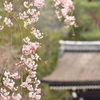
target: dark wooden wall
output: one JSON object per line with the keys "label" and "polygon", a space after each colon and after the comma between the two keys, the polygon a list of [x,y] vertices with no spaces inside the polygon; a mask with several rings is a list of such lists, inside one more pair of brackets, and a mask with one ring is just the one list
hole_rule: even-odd
{"label": "dark wooden wall", "polygon": [[[94,89],[96,90],[84,90],[86,91],[81,90],[77,90],[76,92],[78,97],[76,98],[71,99],[72,100],[80,100],[80,98],[84,98],[84,100],[100,100],[100,90],[98,89],[99,90]],[[72,92],[72,91],[71,90],[71,92]],[[69,99],[69,100],[70,100],[70,99]]]}

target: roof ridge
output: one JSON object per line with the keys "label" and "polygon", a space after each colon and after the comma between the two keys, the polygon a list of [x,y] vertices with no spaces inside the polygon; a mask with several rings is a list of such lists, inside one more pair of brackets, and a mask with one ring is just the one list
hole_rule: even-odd
{"label": "roof ridge", "polygon": [[60,40],[59,39],[59,43],[62,45],[100,45],[100,41],[72,41],[66,40],[68,41]]}

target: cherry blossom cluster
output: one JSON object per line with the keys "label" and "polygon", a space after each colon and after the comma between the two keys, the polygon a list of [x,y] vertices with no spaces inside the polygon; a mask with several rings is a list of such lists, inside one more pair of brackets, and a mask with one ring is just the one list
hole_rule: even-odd
{"label": "cherry blossom cluster", "polygon": [[40,9],[44,7],[43,6],[45,5],[45,0],[34,0],[34,6]]}
{"label": "cherry blossom cluster", "polygon": [[15,100],[21,100],[22,98],[21,94],[19,93],[15,94],[13,91],[12,95],[12,99]]}
{"label": "cherry blossom cluster", "polygon": [[[45,0],[34,0],[30,2],[26,1],[23,3],[25,8],[27,9],[22,13],[21,12],[18,14],[19,18],[20,19],[24,20],[24,27],[27,28],[27,26],[38,21],[40,13],[40,11],[38,10],[42,9],[45,4],[45,2],[44,4]],[[37,10],[37,8],[38,8],[38,9]]]}
{"label": "cherry blossom cluster", "polygon": [[42,9],[45,4],[45,0],[34,0],[31,2],[25,1],[24,4],[25,7],[28,8],[32,6],[39,8],[37,9]]}
{"label": "cherry blossom cluster", "polygon": [[21,94],[19,93],[15,94],[13,91],[12,96],[11,95],[9,91],[8,93],[7,89],[1,88],[0,93],[0,100],[13,100],[11,99],[16,100],[21,100],[22,98]]}
{"label": "cherry blossom cluster", "polygon": [[[37,87],[40,85],[40,82],[41,84],[40,80],[37,79],[36,74],[36,70],[38,66],[36,63],[37,61],[41,60],[41,59],[37,53],[35,52],[39,49],[37,48],[40,48],[40,44],[37,42],[31,42],[29,38],[27,36],[24,40],[25,44],[23,44],[22,50],[22,54],[23,54],[20,58],[20,59],[19,63],[16,63],[15,66],[16,67],[20,68],[26,71],[26,73],[28,73],[24,82],[22,81],[21,85],[19,85],[23,88],[25,88],[29,91],[28,95],[30,100],[31,99],[40,100],[41,97],[40,92],[41,94],[41,89]],[[2,99],[0,100],[10,100],[12,98],[14,100],[21,100],[22,98],[21,94],[19,93],[15,93],[15,91],[17,91],[19,87],[17,87],[19,86],[15,87],[15,80],[20,79],[21,77],[18,72],[16,72],[12,74],[8,71],[9,72],[5,71],[3,79],[3,83],[6,88],[4,90],[2,87],[1,90],[0,96]],[[10,91],[9,93],[6,89],[7,88],[12,91],[13,91],[12,95]]]}
{"label": "cherry blossom cluster", "polygon": [[10,91],[9,93],[6,89],[2,88],[0,90],[0,100],[10,100]]}
{"label": "cherry blossom cluster", "polygon": [[15,83],[16,82],[12,79],[19,79],[20,77],[20,75],[18,75],[18,72],[16,72],[13,74],[12,74],[9,72],[7,72],[5,71],[3,79],[3,84],[8,88],[13,91],[16,91],[18,87],[14,87]]}
{"label": "cherry blossom cluster", "polygon": [[[19,90],[18,89],[18,87],[15,87],[15,81],[13,80],[20,79],[20,74],[19,76],[18,72],[16,72],[12,74],[8,71],[7,73],[5,70],[4,74],[3,81],[4,86],[7,87],[5,88],[1,88],[0,93],[0,100],[11,100],[11,98],[14,100],[21,100],[22,97],[20,93],[15,94],[15,91]],[[6,88],[10,89],[9,90],[13,91],[12,95],[11,96],[11,92],[7,91],[7,89]]]}
{"label": "cherry blossom cluster", "polygon": [[[0,25],[0,30],[3,30],[4,28],[4,26],[2,25]],[[2,18],[2,16],[0,16],[0,21]]]}
{"label": "cherry blossom cluster", "polygon": [[70,11],[71,13],[74,9],[74,6],[72,0],[54,0],[54,6],[56,9],[56,11],[55,12],[59,20],[60,19],[63,17],[64,18],[64,22],[66,25],[66,27],[72,26],[74,26],[72,25],[77,26],[75,23],[75,17],[74,16],[70,16],[69,13]]}
{"label": "cherry blossom cluster", "polygon": [[31,31],[30,33],[34,35],[37,39],[42,39],[43,37],[43,33],[39,32],[41,31],[37,29],[33,27],[32,26]]}
{"label": "cherry blossom cluster", "polygon": [[23,40],[28,44],[24,44],[22,49],[22,53],[25,55],[28,55],[32,53],[37,51],[37,50],[40,46],[39,42],[34,42],[34,43],[29,41],[31,40],[27,37]]}
{"label": "cherry blossom cluster", "polygon": [[[13,25],[13,24],[10,18],[5,17],[4,20],[5,25],[9,26],[7,27],[12,27]],[[4,25],[0,25],[0,30],[3,30],[4,29]],[[1,16],[0,15],[1,18],[0,19],[3,17]]]}
{"label": "cherry blossom cluster", "polygon": [[[40,59],[41,61],[41,59],[37,53],[36,52],[40,47],[40,43],[36,42],[31,42],[29,38],[27,36],[24,40],[23,38],[24,42],[22,49],[22,57],[21,55],[19,63],[16,63],[16,67],[22,68],[28,75],[27,75],[25,80],[24,82],[22,81],[20,86],[23,88],[25,88],[30,92],[28,93],[29,99],[40,100],[41,97],[40,92],[41,94],[41,89],[37,87],[41,84],[39,83],[41,83],[39,79],[38,81],[36,74],[36,70],[38,66],[39,65],[35,62],[38,62]],[[15,75],[19,75],[17,73],[15,74],[10,75],[10,77],[19,78],[19,77]],[[6,72],[7,75],[5,76],[7,76],[10,74]],[[19,96],[17,95],[16,95],[17,97]],[[18,100],[20,100],[19,98]],[[14,86],[14,83],[13,84]],[[14,97],[13,98],[14,100]]]}
{"label": "cherry blossom cluster", "polygon": [[28,76],[26,78],[25,82],[22,82],[21,87],[26,88],[27,88],[27,89],[29,92],[29,98],[32,99],[40,100],[41,97],[40,92],[41,94],[41,89],[38,88],[38,86],[40,83],[41,82],[37,79],[36,75],[36,71],[38,64],[37,66],[36,61],[42,60],[41,59],[37,53],[36,52],[39,47],[40,49],[40,44],[37,42],[32,43],[34,42],[30,42],[30,40],[27,36],[24,40],[25,44],[23,46],[22,51],[23,55],[21,56],[21,60],[24,64],[24,68],[28,74]]}
{"label": "cherry blossom cluster", "polygon": [[9,27],[13,26],[13,23],[11,21],[11,19],[10,19],[6,17],[5,16],[4,23]]}
{"label": "cherry blossom cluster", "polygon": [[8,3],[6,0],[4,3],[4,9],[9,13],[11,13],[13,10],[13,6],[11,2]]}
{"label": "cherry blossom cluster", "polygon": [[[38,66],[37,61],[41,60],[41,59],[37,53],[36,53],[39,48],[41,47],[39,42],[31,42],[29,38],[27,36],[24,40],[24,43],[22,47],[22,55],[19,62],[15,64],[15,67],[17,67],[17,69],[22,69],[28,73],[28,76],[27,74],[25,82],[21,82],[20,86],[16,86],[16,84],[15,80],[22,78],[19,74],[18,72],[11,74],[11,72],[7,71],[5,71],[3,79],[3,83],[5,87],[6,88],[1,88],[0,93],[0,99],[3,100],[11,100],[9,99],[17,100],[21,100],[22,98],[21,94],[17,92],[19,88],[28,88],[26,89],[30,92],[28,93],[29,99],[41,100],[40,99],[41,97],[40,92],[41,94],[41,89],[39,88],[38,87],[40,83],[40,80],[37,79],[36,74],[36,70]],[[24,23],[24,27],[27,28],[27,26],[38,21],[40,13],[40,11],[38,10],[42,9],[45,4],[44,1],[46,0],[35,0],[31,2],[26,1],[23,3],[25,8],[25,12],[24,10],[23,13],[19,12],[20,13],[16,15],[16,20],[19,19],[21,19]],[[13,25],[12,19],[15,17],[15,13],[13,18],[13,6],[11,2],[5,1],[4,4],[4,8],[7,13],[12,15],[12,17],[8,18],[9,17],[5,17],[4,20],[3,19],[5,25],[9,27],[12,27]],[[41,32],[37,29],[33,27],[32,26],[30,33],[34,35],[37,39],[42,39],[43,37],[43,33],[39,33]],[[1,25],[0,28],[0,30],[4,29],[4,25]],[[2,16],[0,16],[0,21],[2,18]]]}
{"label": "cherry blossom cluster", "polygon": [[[20,100],[23,98],[22,95],[23,94],[18,93],[18,90],[21,88],[25,89],[24,88],[28,90],[28,94],[29,100],[40,100],[41,98],[41,89],[39,88],[40,82],[41,84],[40,80],[38,80],[36,72],[38,66],[37,62],[40,61],[41,61],[41,59],[37,53],[38,49],[41,47],[41,43],[37,42],[38,41],[33,42],[32,43],[28,36],[24,40],[23,38],[24,43],[22,45],[22,54],[20,58],[18,63],[15,63],[14,69],[15,68],[19,69],[18,70],[18,71],[12,73],[8,71],[5,71],[4,74],[3,79],[3,83],[4,87],[0,89],[0,100]],[[27,28],[30,24],[32,27],[30,29],[30,34],[34,35],[37,39],[42,39],[43,37],[43,33],[39,32],[41,31],[32,26],[33,23],[36,23],[39,19],[40,12],[41,10],[45,5],[45,0],[28,0],[23,2],[24,11],[17,13],[12,12],[14,11],[13,5],[12,3],[5,0],[4,3],[4,8],[6,12],[10,15],[10,17],[5,16],[4,19],[0,14],[0,20],[3,20],[4,24],[5,25],[0,25],[0,30],[3,30],[5,26],[10,27],[14,26],[14,24],[12,20],[14,19],[18,25],[20,24],[18,21],[19,19],[23,21],[23,26],[27,31]],[[56,13],[59,19],[60,19],[63,17],[64,17],[64,21],[67,26],[68,27],[74,25],[75,25],[75,20],[74,16],[69,16],[68,13],[72,11],[74,9],[73,2],[70,0],[54,0],[55,4],[56,5],[54,5],[57,10]],[[23,72],[27,73],[27,76],[26,76],[24,81],[21,81],[20,85],[18,86],[16,86],[16,82],[18,79],[23,80],[23,77],[21,77],[22,73],[25,73]],[[60,7],[60,6],[62,6],[61,10]],[[19,72],[20,69],[20,74]]]}
{"label": "cherry blossom cluster", "polygon": [[[7,1],[4,2],[4,7],[5,11],[9,14],[11,14],[13,10],[13,6],[11,2],[7,3],[9,2]],[[10,18],[6,17],[5,17],[3,21],[5,22],[3,23],[9,27],[12,27],[13,25],[13,24]],[[4,29],[4,25],[0,25],[0,30],[3,30]],[[0,14],[0,19],[1,21],[2,17]]]}

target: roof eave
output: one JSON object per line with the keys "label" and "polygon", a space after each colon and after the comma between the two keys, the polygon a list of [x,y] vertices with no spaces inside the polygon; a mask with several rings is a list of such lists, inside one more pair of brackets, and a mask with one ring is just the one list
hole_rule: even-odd
{"label": "roof eave", "polygon": [[55,81],[45,80],[41,80],[42,83],[46,83],[50,85],[51,86],[80,86],[93,85],[100,85],[100,81],[92,80],[94,81]]}

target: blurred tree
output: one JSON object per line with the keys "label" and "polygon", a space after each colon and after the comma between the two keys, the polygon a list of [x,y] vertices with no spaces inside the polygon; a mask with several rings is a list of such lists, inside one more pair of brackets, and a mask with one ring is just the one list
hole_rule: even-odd
{"label": "blurred tree", "polygon": [[[100,32],[99,34],[100,28],[100,13],[98,13],[100,10],[100,6],[99,8],[100,2],[99,0],[87,0],[79,1],[81,0],[76,0],[75,3],[75,11],[73,12],[76,17],[76,21],[77,21],[78,28],[70,28],[70,32],[68,34],[66,39],[75,40],[85,40],[83,41],[88,40],[100,40]],[[74,31],[75,35],[73,37],[73,33]]]}

